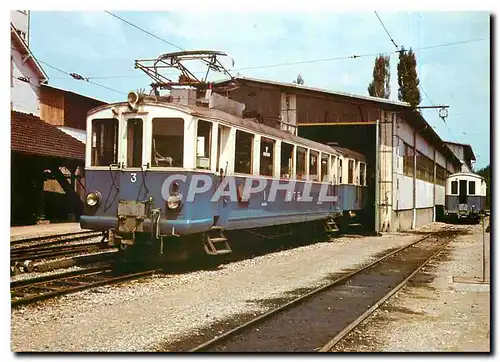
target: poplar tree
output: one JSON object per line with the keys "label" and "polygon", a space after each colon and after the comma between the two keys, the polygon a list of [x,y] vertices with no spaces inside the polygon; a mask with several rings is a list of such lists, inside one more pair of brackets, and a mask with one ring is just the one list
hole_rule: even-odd
{"label": "poplar tree", "polygon": [[421,103],[421,97],[419,87],[419,81],[416,66],[417,66],[415,54],[411,49],[407,52],[403,47],[399,53],[399,62],[397,67],[398,75],[398,83],[399,87],[398,92],[398,99],[409,103],[414,109]]}
{"label": "poplar tree", "polygon": [[370,96],[389,99],[390,93],[390,57],[388,56],[379,55],[375,60],[373,71],[373,80],[369,85],[367,89]]}
{"label": "poplar tree", "polygon": [[303,85],[304,83],[304,81],[301,75],[302,74],[298,74],[297,79],[292,82],[296,84]]}

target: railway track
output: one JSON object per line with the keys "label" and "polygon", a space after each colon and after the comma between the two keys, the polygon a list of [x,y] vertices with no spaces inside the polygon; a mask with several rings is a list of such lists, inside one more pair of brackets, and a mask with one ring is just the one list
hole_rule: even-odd
{"label": "railway track", "polygon": [[33,260],[49,258],[83,252],[87,252],[96,251],[109,248],[107,244],[100,242],[95,243],[87,243],[69,244],[53,246],[44,246],[26,247],[14,249],[11,250],[10,257],[11,263],[15,262],[19,262],[27,260]]}
{"label": "railway track", "polygon": [[134,271],[116,271],[111,265],[100,267],[92,268],[64,273],[12,282],[10,286],[11,296],[11,306],[14,307],[30,304],[39,301],[104,285],[115,284],[131,280],[149,276],[155,273],[158,269]]}
{"label": "railway track", "polygon": [[80,232],[75,232],[43,236],[34,237],[19,239],[11,240],[10,244],[12,248],[24,244],[33,245],[42,245],[46,246],[58,244],[67,242],[72,241],[76,241],[98,236],[102,235],[102,232],[90,231],[78,231]]}
{"label": "railway track", "polygon": [[109,248],[105,243],[99,242],[86,242],[78,243],[78,241],[92,238],[102,235],[102,232],[87,231],[84,232],[70,233],[40,237],[18,240],[11,242],[10,259],[11,269],[11,273],[17,274],[23,271],[28,272],[34,271],[34,261],[42,259],[47,259],[62,256],[70,256],[78,253],[87,252],[94,252]]}
{"label": "railway track", "polygon": [[339,278],[332,282],[249,321],[201,344],[185,348],[192,352],[225,352],[258,351],[300,352],[329,351],[351,331],[401,288],[432,259],[442,252],[452,238],[459,233],[455,230],[448,230],[428,235],[404,247],[398,249],[382,257],[362,268]]}

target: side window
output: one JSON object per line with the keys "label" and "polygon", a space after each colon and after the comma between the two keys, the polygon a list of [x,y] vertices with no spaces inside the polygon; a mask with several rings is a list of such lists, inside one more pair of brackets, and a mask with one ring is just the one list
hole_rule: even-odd
{"label": "side window", "polygon": [[476,182],[474,181],[469,181],[469,195],[474,195],[476,194],[475,189]]}
{"label": "side window", "polygon": [[210,169],[210,162],[211,156],[210,154],[211,150],[211,146],[212,124],[213,123],[201,120],[198,120],[197,136],[196,145],[196,169]]}
{"label": "side window", "polygon": [[309,159],[309,168],[310,180],[315,181],[319,181],[318,172],[318,165],[319,153],[316,151],[310,150]]}
{"label": "side window", "polygon": [[331,157],[327,154],[323,153],[321,155],[321,181],[324,182],[328,182],[328,169],[329,157]]}
{"label": "side window", "polygon": [[273,176],[274,162],[274,155],[275,141],[261,136],[260,149],[260,175]]}
{"label": "side window", "polygon": [[281,144],[281,158],[280,173],[280,177],[283,178],[287,179],[291,178],[293,171],[293,150],[294,146],[290,144],[283,142]]}
{"label": "side window", "polygon": [[455,195],[458,194],[458,181],[452,181],[451,184],[451,194]]}
{"label": "side window", "polygon": [[242,131],[236,130],[235,155],[234,172],[239,173],[251,174],[252,172],[253,141],[254,137],[252,134]]}
{"label": "side window", "polygon": [[354,160],[349,159],[348,162],[348,184],[353,184],[354,182]]}
{"label": "side window", "polygon": [[91,162],[91,166],[107,166],[118,163],[118,119],[94,119],[92,122],[92,138],[91,145],[92,149]]}
{"label": "side window", "polygon": [[142,152],[143,130],[143,124],[142,119],[129,119],[127,122],[127,167],[142,167]]}
{"label": "side window", "polygon": [[301,147],[297,147],[296,158],[297,171],[296,175],[296,179],[298,180],[302,180],[306,179],[306,149]]}
{"label": "side window", "polygon": [[339,158],[338,161],[338,170],[337,174],[338,178],[338,183],[341,184],[342,182],[342,158]]}
{"label": "side window", "polygon": [[152,120],[153,129],[152,136],[152,167],[183,167],[184,128],[184,122],[182,118],[156,118]]}
{"label": "side window", "polygon": [[364,163],[360,163],[360,184],[361,186],[365,186],[366,178],[366,164]]}

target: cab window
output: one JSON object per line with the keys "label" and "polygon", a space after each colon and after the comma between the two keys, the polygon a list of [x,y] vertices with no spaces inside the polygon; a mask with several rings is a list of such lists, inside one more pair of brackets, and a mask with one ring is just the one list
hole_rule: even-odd
{"label": "cab window", "polygon": [[184,130],[184,120],[181,118],[156,118],[152,120],[153,129],[152,136],[152,167],[183,167]]}
{"label": "cab window", "polygon": [[91,145],[92,149],[91,162],[91,166],[107,166],[118,163],[118,119],[94,119],[92,122],[92,136]]}
{"label": "cab window", "polygon": [[476,182],[474,181],[469,181],[469,195],[475,195],[476,193],[475,188]]}

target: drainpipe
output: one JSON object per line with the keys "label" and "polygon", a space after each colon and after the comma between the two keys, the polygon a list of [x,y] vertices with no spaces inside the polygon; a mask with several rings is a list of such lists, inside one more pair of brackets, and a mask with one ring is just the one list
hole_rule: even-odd
{"label": "drainpipe", "polygon": [[434,149],[433,177],[433,220],[431,221],[435,222],[436,220],[436,215],[437,211],[436,206],[436,174],[437,170],[436,159],[436,149]]}
{"label": "drainpipe", "polygon": [[380,224],[379,217],[380,219],[379,211],[380,199],[379,201],[380,195],[380,189],[379,191],[380,183],[380,142],[379,138],[380,130],[380,119],[376,119],[375,142],[376,153],[375,170],[375,226],[375,232],[379,234],[380,227],[379,222]]}
{"label": "drainpipe", "polygon": [[413,141],[413,148],[414,152],[413,161],[413,202],[412,219],[412,222],[411,229],[415,229],[416,223],[416,165],[417,155],[416,140],[416,136],[417,132],[418,131],[414,130]]}

